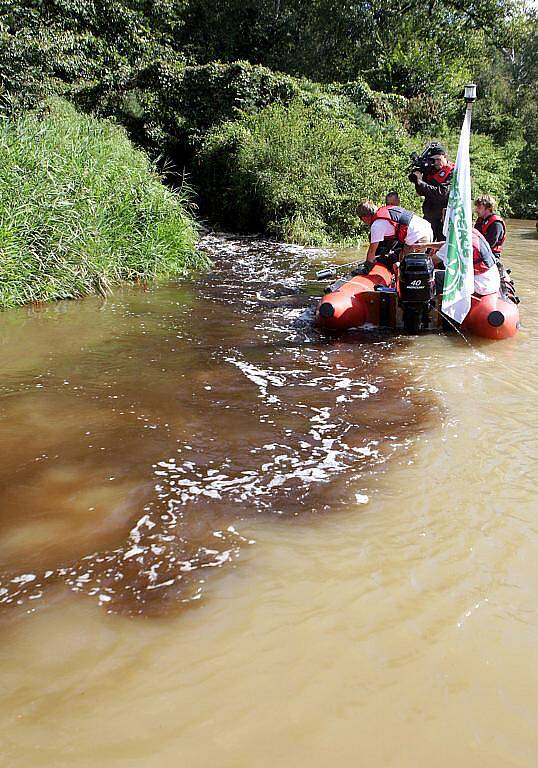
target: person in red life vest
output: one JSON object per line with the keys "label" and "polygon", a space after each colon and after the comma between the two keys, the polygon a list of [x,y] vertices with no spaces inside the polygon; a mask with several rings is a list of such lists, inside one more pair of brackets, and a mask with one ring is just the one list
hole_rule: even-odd
{"label": "person in red life vest", "polygon": [[[500,276],[495,257],[488,242],[485,238],[477,229],[473,228],[472,233],[473,257],[474,285],[474,293],[481,295],[495,294],[500,291]],[[448,242],[445,241],[440,248],[434,258],[434,264],[442,263],[443,267],[446,266],[446,260],[448,248]]]}
{"label": "person in red life vest", "polygon": [[[397,259],[398,255],[404,245],[396,239],[385,239],[380,242],[376,251],[376,258],[386,264],[387,267],[392,268],[392,263]],[[400,206],[400,202],[399,193],[395,190],[390,190],[385,197],[385,206]],[[386,258],[391,250],[394,258]]]}
{"label": "person in red life vest", "polygon": [[475,208],[477,216],[475,227],[478,231],[482,233],[490,245],[493,252],[498,259],[501,259],[503,245],[506,238],[506,227],[502,218],[495,214],[495,210],[497,205],[495,198],[490,195],[482,195],[475,200]]}
{"label": "person in red life vest", "polygon": [[431,170],[424,174],[418,170],[413,170],[409,177],[410,181],[414,183],[417,194],[424,197],[423,208],[424,218],[431,224],[436,242],[445,239],[443,232],[443,217],[448,201],[454,164],[448,160],[445,149],[440,144],[436,144],[433,151],[429,156],[432,165]]}
{"label": "person in red life vest", "polygon": [[495,214],[496,200],[490,195],[482,195],[475,200],[475,207],[478,219],[475,224],[475,228],[482,233],[490,245],[497,261],[497,266],[499,271],[501,284],[501,292],[505,297],[519,304],[519,298],[516,296],[514,284],[510,277],[510,271],[505,268],[501,260],[503,244],[506,238],[506,226],[502,218]]}
{"label": "person in red life vest", "polygon": [[402,248],[402,256],[412,251],[423,252],[433,239],[432,228],[428,222],[414,213],[399,206],[386,206],[378,207],[372,202],[367,200],[360,203],[357,209],[358,215],[363,223],[370,227],[370,244],[366,258],[367,262],[374,263],[380,244],[389,241],[395,245],[400,244]]}

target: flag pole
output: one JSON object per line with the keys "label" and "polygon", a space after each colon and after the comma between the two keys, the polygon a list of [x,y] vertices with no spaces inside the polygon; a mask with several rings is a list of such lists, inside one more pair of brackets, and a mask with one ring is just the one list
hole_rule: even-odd
{"label": "flag pole", "polygon": [[471,114],[473,105],[476,100],[476,93],[477,87],[475,83],[470,83],[465,86],[464,93],[464,97],[467,107],[466,105],[467,112],[468,110]]}
{"label": "flag pole", "polygon": [[462,126],[443,230],[446,240],[445,262],[446,266],[441,311],[458,324],[463,321],[471,306],[471,298],[474,287],[472,238],[472,211],[470,165],[470,142],[472,107],[476,97],[476,85],[471,83],[465,86],[464,96],[466,105],[465,117]]}

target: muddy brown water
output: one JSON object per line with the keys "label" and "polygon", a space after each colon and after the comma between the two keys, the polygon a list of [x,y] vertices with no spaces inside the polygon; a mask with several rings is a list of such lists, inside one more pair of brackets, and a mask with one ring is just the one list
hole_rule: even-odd
{"label": "muddy brown water", "polygon": [[175,765],[180,759],[191,766],[394,765],[530,766],[536,764],[537,646],[536,470],[538,313],[533,280],[538,242],[529,222],[511,222],[508,257],[522,301],[522,330],[516,339],[498,344],[429,334],[413,339],[369,331],[329,339],[312,328],[312,296],[320,288],[307,280],[319,265],[352,256],[209,235],[201,244],[214,256],[214,270],[200,281],[120,290],[107,302],[95,299],[3,313],[1,320],[0,426],[0,594],[3,696],[0,736],[6,766]]}
{"label": "muddy brown water", "polygon": [[159,616],[201,597],[208,570],[234,559],[248,542],[235,528],[235,521],[260,516],[303,517],[331,512],[348,502],[348,484],[362,478],[365,485],[392,453],[402,449],[431,417],[432,397],[414,398],[409,391],[410,380],[392,364],[393,353],[408,341],[362,333],[328,340],[312,327],[312,298],[303,289],[318,253],[272,243],[208,236],[201,244],[215,259],[212,273],[196,283],[163,286],[147,292],[127,288],[105,303],[95,299],[11,313],[4,324],[4,364],[2,382],[2,447],[5,458],[0,469],[3,579],[0,604],[6,609],[38,610],[51,587],[59,585],[91,597],[111,611]]}

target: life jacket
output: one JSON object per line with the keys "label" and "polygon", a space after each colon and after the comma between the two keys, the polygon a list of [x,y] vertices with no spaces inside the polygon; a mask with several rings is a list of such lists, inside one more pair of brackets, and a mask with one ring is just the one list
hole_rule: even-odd
{"label": "life jacket", "polygon": [[490,244],[491,249],[496,256],[500,257],[502,253],[502,248],[506,238],[506,226],[502,218],[492,213],[491,215],[485,218],[479,217],[474,225],[477,230],[487,238],[487,232],[489,228],[493,223],[498,222],[502,223],[502,235],[500,240],[493,245]]}
{"label": "life jacket", "polygon": [[448,182],[450,176],[456,164],[449,162],[445,166],[434,173],[426,175],[424,180],[428,183],[430,183],[433,181],[440,185]]}
{"label": "life jacket", "polygon": [[381,206],[376,212],[373,217],[372,223],[377,220],[385,220],[394,225],[394,233],[384,239],[397,239],[400,243],[404,243],[407,236],[408,228],[414,213],[398,206]]}
{"label": "life jacket", "polygon": [[496,264],[495,256],[489,244],[483,235],[475,228],[473,228],[472,233],[473,259],[473,266],[474,274],[482,274]]}

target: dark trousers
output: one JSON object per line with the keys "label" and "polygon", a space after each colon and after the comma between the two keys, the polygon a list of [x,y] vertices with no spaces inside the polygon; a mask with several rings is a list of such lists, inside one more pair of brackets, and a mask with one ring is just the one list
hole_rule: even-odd
{"label": "dark trousers", "polygon": [[428,219],[432,227],[433,232],[435,241],[445,241],[446,239],[443,233],[443,223],[440,218],[438,219]]}

